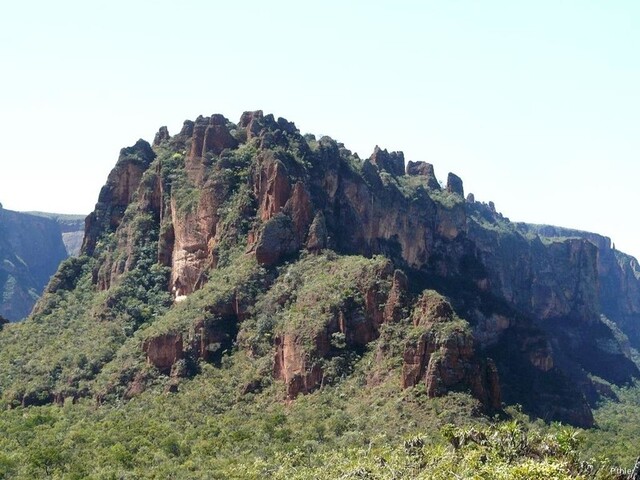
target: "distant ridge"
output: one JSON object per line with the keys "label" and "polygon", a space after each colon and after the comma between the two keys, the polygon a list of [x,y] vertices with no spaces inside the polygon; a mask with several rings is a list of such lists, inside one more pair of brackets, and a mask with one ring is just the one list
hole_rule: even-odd
{"label": "distant ridge", "polygon": [[44,215],[36,215],[0,209],[0,314],[11,321],[17,321],[27,316],[61,261],[70,256],[64,243],[61,223]]}
{"label": "distant ridge", "polygon": [[79,254],[84,233],[84,222],[87,214],[62,214],[37,211],[29,211],[24,213],[31,215],[49,218],[55,221],[59,224],[61,229],[63,242],[69,256],[75,256]]}

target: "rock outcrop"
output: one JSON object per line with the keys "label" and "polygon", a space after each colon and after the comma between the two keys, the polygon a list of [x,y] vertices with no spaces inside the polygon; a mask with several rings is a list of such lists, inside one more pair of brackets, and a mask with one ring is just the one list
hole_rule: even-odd
{"label": "rock outcrop", "polygon": [[[353,276],[348,277],[348,283],[354,290],[349,290],[341,297],[335,297],[336,292],[307,292],[319,303],[334,302],[319,312],[325,311],[324,321],[317,323],[310,336],[293,328],[276,337],[275,343],[276,351],[274,359],[273,373],[274,377],[285,382],[287,398],[292,399],[301,394],[313,391],[325,381],[326,367],[334,359],[353,349],[361,350],[379,337],[381,327],[384,323],[399,322],[402,318],[409,303],[408,279],[402,271],[394,270],[390,262],[384,262],[377,265],[372,272],[366,268],[354,272]],[[306,307],[306,294],[292,294],[297,296],[296,309]]]}
{"label": "rock outcrop", "polygon": [[85,235],[82,247],[83,252],[90,255],[94,252],[98,238],[106,232],[112,232],[116,230],[122,220],[127,206],[131,203],[140,183],[144,172],[155,158],[155,154],[150,145],[143,140],[139,140],[135,145],[121,150],[117,164],[108,176],[107,183],[102,188],[95,209],[87,218],[85,224]]}
{"label": "rock outcrop", "polygon": [[[275,339],[276,353],[274,361],[273,374],[275,378],[283,380],[286,386],[286,399],[293,399],[302,393],[311,392],[321,385],[323,377],[322,369],[319,362],[309,361],[308,350],[304,345],[301,338],[290,334],[286,334]],[[314,354],[321,358],[329,352],[329,345],[324,337],[315,338]]]}
{"label": "rock outcrop", "polygon": [[494,362],[490,359],[483,359],[477,356],[472,334],[464,321],[457,319],[449,303],[435,292],[425,292],[417,301],[412,316],[415,329],[407,343],[403,356],[402,382],[405,389],[423,383],[429,397],[443,396],[450,391],[468,391],[489,409],[498,410],[502,408],[498,373]]}
{"label": "rock outcrop", "polygon": [[454,193],[464,197],[463,183],[460,177],[452,173],[448,174],[446,190],[450,193]]}
{"label": "rock outcrop", "polygon": [[[234,296],[213,302],[197,317],[189,328],[183,331],[171,330],[161,333],[155,332],[146,337],[142,342],[142,349],[145,354],[148,365],[153,366],[165,373],[169,373],[173,379],[172,388],[176,386],[178,378],[187,376],[193,373],[198,362],[202,361],[215,363],[220,361],[223,353],[232,347],[238,333],[238,324],[247,315],[247,307],[242,298]],[[133,381],[127,390],[139,393],[145,388],[143,383]]]}
{"label": "rock outcrop", "polygon": [[306,247],[309,251],[316,251],[324,249],[328,246],[328,236],[325,218],[322,212],[318,212],[315,216],[309,230]]}
{"label": "rock outcrop", "polygon": [[166,126],[162,126],[156,134],[154,138],[153,144],[154,148],[160,145],[164,142],[169,140],[170,139],[170,135],[167,127]]}
{"label": "rock outcrop", "polygon": [[406,169],[406,174],[410,176],[418,176],[425,177],[425,184],[427,188],[437,190],[441,188],[436,177],[435,174],[433,165],[429,163],[421,161],[414,162],[412,161],[408,161]]}
{"label": "rock outcrop", "polygon": [[[141,141],[123,151],[102,192],[95,210],[87,219],[83,253],[93,255],[99,240],[115,232],[115,243],[101,253],[107,260],[95,280],[100,288],[110,288],[134,263],[136,248],[144,241],[157,245],[157,261],[170,270],[169,290],[180,300],[206,285],[209,272],[225,264],[231,252],[243,251],[272,273],[285,261],[296,261],[304,250],[320,255],[327,248],[341,255],[386,256],[392,263],[381,275],[388,283],[387,287],[358,289],[363,304],[335,307],[320,329],[305,337],[288,330],[274,337],[276,353],[273,374],[285,382],[289,399],[318,387],[325,380],[325,363],[342,354],[332,343],[332,334],[343,335],[346,348],[360,349],[379,337],[380,326],[386,322],[402,323],[411,309],[409,288],[442,290],[451,301],[416,305],[425,318],[415,324],[415,339],[405,350],[403,382],[406,388],[422,382],[433,397],[454,389],[469,391],[492,410],[502,402],[523,404],[533,415],[552,410],[552,418],[588,426],[593,421],[588,405],[598,397],[595,377],[620,385],[640,376],[626,348],[617,339],[618,327],[634,346],[640,346],[640,269],[636,261],[615,251],[598,236],[574,235],[512,224],[490,205],[478,202],[471,194],[465,201],[462,179],[450,172],[445,189],[441,189],[430,163],[409,161],[405,169],[404,154],[377,148],[364,162],[329,137],[303,137],[293,123],[256,111],[244,113],[236,126],[219,114],[187,121],[176,136],[161,128],[152,147]],[[217,343],[215,330],[200,329],[200,347],[185,340],[185,349],[198,350],[200,358],[206,357],[207,346]],[[149,238],[139,236],[141,217],[149,224]],[[151,364],[166,365],[159,353]],[[513,384],[525,381],[527,388],[513,388]]]}
{"label": "rock outcrop", "polygon": [[372,155],[370,158],[370,162],[377,167],[380,171],[384,171],[395,176],[402,176],[405,172],[405,167],[404,156],[402,152],[387,152],[387,149],[383,150],[376,146]]}
{"label": "rock outcrop", "polygon": [[255,255],[258,262],[264,265],[272,265],[277,263],[286,256],[294,253],[297,249],[299,245],[296,238],[293,222],[289,216],[282,214],[278,214],[267,220],[258,234],[258,239],[255,245]]}
{"label": "rock outcrop", "polygon": [[159,369],[165,371],[170,370],[175,363],[183,357],[183,341],[181,333],[169,333],[153,337],[144,342],[142,347],[147,356],[148,362]]}
{"label": "rock outcrop", "polygon": [[222,115],[216,114],[209,117],[198,117],[193,125],[190,142],[190,150],[186,162],[186,168],[190,179],[196,183],[202,183],[206,167],[210,161],[210,157],[218,155],[226,149],[234,148],[238,146],[238,142],[231,134],[228,127],[228,120]]}

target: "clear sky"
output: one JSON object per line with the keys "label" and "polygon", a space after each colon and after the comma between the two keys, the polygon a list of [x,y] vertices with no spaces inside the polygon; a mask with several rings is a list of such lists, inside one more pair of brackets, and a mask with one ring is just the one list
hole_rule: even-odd
{"label": "clear sky", "polygon": [[494,201],[498,210],[513,220],[546,223],[599,232],[611,237],[618,248],[640,257],[638,216],[640,160],[640,1],[493,1],[489,0],[389,1],[126,1],[35,1],[5,2],[0,11],[0,142],[1,146],[0,201],[8,209],[84,213],[92,210],[100,190],[121,149],[141,137],[150,140],[162,124],[175,134],[184,119],[218,112],[237,122],[242,111],[260,109],[295,122],[303,133],[328,134],[366,158],[377,144],[390,150],[404,150],[406,159],[432,162],[441,181],[451,170],[463,178],[466,192],[473,192],[479,201]]}

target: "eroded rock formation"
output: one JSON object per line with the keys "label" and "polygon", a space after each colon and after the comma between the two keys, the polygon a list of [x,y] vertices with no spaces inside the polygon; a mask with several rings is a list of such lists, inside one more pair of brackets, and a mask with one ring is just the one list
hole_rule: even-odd
{"label": "eroded rock formation", "polygon": [[[599,236],[575,235],[512,224],[491,205],[478,202],[471,194],[465,202],[462,179],[450,172],[442,190],[429,163],[404,161],[403,153],[376,148],[370,158],[362,161],[331,138],[303,137],[293,123],[256,111],[244,113],[236,126],[219,114],[185,122],[181,131],[172,137],[165,128],[158,131],[153,148],[141,141],[123,152],[101,193],[95,211],[88,217],[83,252],[92,255],[100,239],[115,232],[116,246],[102,253],[107,260],[95,279],[100,288],[108,288],[132,267],[140,237],[124,212],[129,207],[132,219],[144,214],[152,229],[159,263],[170,269],[169,290],[180,299],[206,285],[208,272],[218,267],[232,248],[243,250],[269,270],[287,260],[295,261],[304,249],[317,254],[328,248],[342,255],[384,255],[392,261],[388,270],[379,274],[390,284],[385,289],[370,288],[359,291],[363,304],[336,310],[330,320],[309,339],[289,331],[275,337],[274,375],[285,382],[289,399],[319,387],[323,381],[323,362],[337,355],[331,335],[343,334],[348,348],[361,348],[378,338],[381,324],[405,321],[415,299],[408,289],[441,289],[452,302],[419,300],[413,308],[415,337],[404,354],[403,381],[405,388],[424,382],[429,396],[441,395],[452,389],[469,391],[488,407],[498,409],[501,401],[525,404],[535,415],[553,406],[553,418],[588,425],[592,420],[587,402],[597,398],[596,386],[590,374],[615,383],[628,382],[640,375],[626,348],[617,342],[614,329],[622,329],[636,346],[640,340],[640,268],[628,257],[616,253]],[[203,359],[219,339],[217,327],[203,323],[183,345]],[[145,345],[149,361],[160,369],[178,358],[170,338]],[[531,390],[512,388],[519,374],[530,380]]]}
{"label": "eroded rock formation", "polygon": [[411,334],[403,355],[402,383],[404,388],[412,387],[419,383],[424,383],[427,395],[431,397],[441,396],[452,390],[469,391],[486,407],[496,410],[501,409],[501,398],[498,373],[495,363],[490,359],[477,357],[473,336],[464,321],[457,319],[449,303],[435,292],[430,291],[424,293],[416,303],[412,317],[416,332]]}
{"label": "eroded rock formation", "polygon": [[150,145],[145,140],[139,140],[132,147],[122,148],[117,164],[108,176],[107,183],[102,188],[94,211],[87,217],[85,227],[85,236],[83,242],[82,251],[91,255],[95,249],[98,238],[106,232],[112,232],[116,230],[122,220],[126,208],[132,201],[141,181],[143,174],[156,156]]}
{"label": "eroded rock formation", "polygon": [[169,370],[183,355],[183,341],[181,333],[169,333],[153,337],[144,342],[142,347],[146,354],[149,363],[161,370]]}
{"label": "eroded rock formation", "polygon": [[[275,378],[285,381],[288,399],[294,399],[298,394],[312,392],[323,383],[325,374],[323,367],[328,361],[344,353],[344,349],[361,350],[379,337],[381,327],[384,323],[400,321],[406,312],[409,302],[408,281],[406,276],[402,271],[394,270],[391,262],[386,262],[373,272],[360,272],[353,282],[357,292],[356,297],[362,301],[348,295],[332,312],[323,324],[318,326],[310,338],[298,333],[286,333],[277,337],[273,371]],[[344,341],[344,345],[336,345],[334,340],[336,335]],[[320,302],[322,293],[318,292]]]}

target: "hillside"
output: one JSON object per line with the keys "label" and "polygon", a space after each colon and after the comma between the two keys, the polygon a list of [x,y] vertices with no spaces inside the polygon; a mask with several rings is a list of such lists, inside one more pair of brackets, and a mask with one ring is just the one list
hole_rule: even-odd
{"label": "hillside", "polygon": [[0,314],[12,321],[20,320],[28,315],[51,277],[56,271],[60,262],[68,256],[63,241],[60,226],[55,220],[4,209],[0,207]]}
{"label": "hillside", "polygon": [[53,219],[60,226],[63,242],[69,256],[77,256],[80,252],[82,241],[84,234],[84,222],[87,215],[65,214],[61,214],[35,211],[30,212],[25,212],[31,215],[40,216]]}
{"label": "hillside", "polygon": [[[443,188],[431,163],[405,161],[403,154],[377,148],[363,161],[334,139],[301,134],[292,122],[258,112],[246,112],[236,125],[218,114],[189,121],[173,136],[162,126],[151,145],[143,140],[123,149],[87,221],[80,255],[62,263],[30,317],[19,325],[7,325],[0,332],[0,403],[8,409],[1,425],[0,465],[9,477],[26,478],[44,474],[58,478],[255,478],[467,478],[588,478],[615,478],[605,458],[583,465],[577,431],[551,422],[592,429],[600,407],[630,397],[638,376],[640,282],[636,260],[614,250],[607,238],[595,234],[510,222],[492,206],[465,195],[462,178],[450,172]],[[634,458],[633,444],[610,452],[620,464]],[[593,449],[609,437],[587,436]]]}

